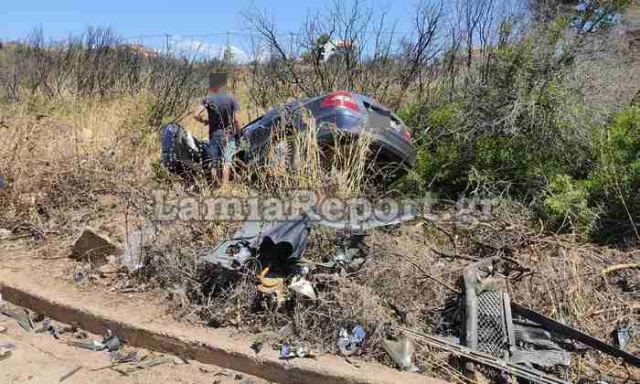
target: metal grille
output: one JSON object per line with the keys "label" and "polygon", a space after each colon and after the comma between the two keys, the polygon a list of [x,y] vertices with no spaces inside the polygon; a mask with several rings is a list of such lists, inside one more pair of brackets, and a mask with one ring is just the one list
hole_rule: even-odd
{"label": "metal grille", "polygon": [[508,333],[504,317],[504,302],[502,293],[487,291],[482,293],[478,297],[478,350],[492,355],[502,357],[508,349],[509,342]]}

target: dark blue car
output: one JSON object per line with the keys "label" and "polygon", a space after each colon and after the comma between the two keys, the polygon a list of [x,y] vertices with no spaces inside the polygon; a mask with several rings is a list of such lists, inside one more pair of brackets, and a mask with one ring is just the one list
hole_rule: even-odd
{"label": "dark blue car", "polygon": [[285,129],[285,136],[295,133],[295,130],[306,130],[303,114],[310,113],[316,123],[318,140],[322,143],[332,142],[336,137],[336,131],[340,133],[341,139],[358,136],[364,132],[372,136],[371,148],[376,162],[381,166],[391,166],[402,173],[414,166],[416,153],[411,141],[411,134],[403,121],[388,108],[368,96],[346,91],[335,92],[312,98],[297,100],[282,107],[277,107],[243,127],[242,135],[249,143],[249,149],[241,153],[241,158],[249,163],[262,161],[267,146],[274,141],[273,134],[275,129]]}
{"label": "dark blue car", "polygon": [[[285,157],[291,154],[292,140],[288,140],[295,132],[306,130],[305,114],[313,119],[318,130],[317,135],[320,144],[334,143],[338,140],[348,140],[365,132],[372,137],[371,148],[376,167],[385,179],[393,179],[401,175],[414,166],[416,153],[411,141],[411,135],[405,124],[390,109],[367,96],[346,91],[339,91],[316,97],[294,101],[284,106],[275,108],[246,125],[242,130],[242,142],[247,143],[237,155],[238,159],[248,164],[259,164],[263,162],[269,146],[274,144],[283,151]],[[183,175],[198,173],[209,166],[210,159],[206,158],[204,150],[205,142],[199,141],[177,124],[173,123],[164,126],[161,133],[162,149],[162,163],[172,172]]]}

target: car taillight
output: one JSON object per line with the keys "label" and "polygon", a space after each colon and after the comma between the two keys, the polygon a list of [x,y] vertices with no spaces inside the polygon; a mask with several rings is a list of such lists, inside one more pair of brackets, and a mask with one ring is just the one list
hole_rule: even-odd
{"label": "car taillight", "polygon": [[346,108],[352,111],[356,112],[360,112],[360,108],[356,100],[353,96],[351,92],[343,91],[338,91],[332,93],[328,95],[322,100],[321,105],[322,108],[332,108],[337,107]]}
{"label": "car taillight", "polygon": [[411,133],[406,129],[402,129],[401,134],[403,138],[410,142],[411,140]]}

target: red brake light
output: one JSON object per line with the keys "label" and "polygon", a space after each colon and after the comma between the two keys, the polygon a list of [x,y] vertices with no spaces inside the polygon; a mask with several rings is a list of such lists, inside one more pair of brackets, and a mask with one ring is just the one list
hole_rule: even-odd
{"label": "red brake light", "polygon": [[408,130],[404,129],[401,132],[402,137],[406,139],[406,140],[410,142],[411,140],[411,134]]}
{"label": "red brake light", "polygon": [[351,92],[343,91],[338,91],[332,93],[328,95],[322,100],[321,105],[322,108],[328,108],[339,107],[346,108],[355,112],[360,112],[360,108],[356,100]]}

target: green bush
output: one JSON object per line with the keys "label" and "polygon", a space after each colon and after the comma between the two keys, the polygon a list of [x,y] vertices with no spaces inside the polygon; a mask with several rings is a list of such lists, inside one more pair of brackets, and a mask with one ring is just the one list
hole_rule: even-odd
{"label": "green bush", "polygon": [[588,185],[585,181],[575,180],[569,175],[557,175],[550,181],[544,202],[544,211],[546,215],[547,223],[551,224],[555,230],[566,231],[571,231],[582,235],[589,236],[594,227],[598,216],[595,210],[589,206],[588,193]]}
{"label": "green bush", "polygon": [[601,130],[597,144],[597,161],[595,169],[589,174],[588,183],[591,205],[598,208],[601,213],[596,235],[597,240],[608,242],[628,239],[637,237],[635,226],[640,214],[640,107],[631,106],[616,115],[608,126]]}
{"label": "green bush", "polygon": [[457,80],[442,84],[458,84],[433,95],[430,101],[421,101],[402,110],[402,117],[414,130],[418,152],[417,173],[421,176],[425,188],[454,199],[462,194],[501,195],[536,204],[545,198],[548,182],[556,176],[564,174],[577,178],[587,177],[593,161],[592,125],[588,109],[579,107],[585,103],[580,91],[572,88],[564,74],[570,71],[571,61],[562,55],[567,49],[561,33],[567,26],[564,19],[516,39],[505,38],[491,50],[487,57],[477,62],[462,76],[449,74]]}

